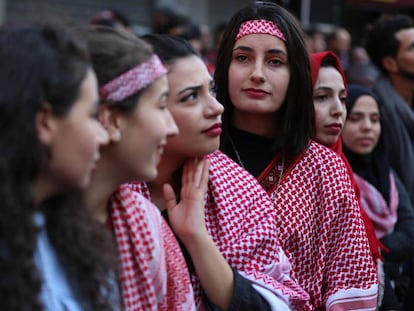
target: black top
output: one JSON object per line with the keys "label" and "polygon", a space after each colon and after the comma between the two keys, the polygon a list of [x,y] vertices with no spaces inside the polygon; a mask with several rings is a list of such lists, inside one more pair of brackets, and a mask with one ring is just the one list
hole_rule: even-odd
{"label": "black top", "polygon": [[230,141],[227,149],[228,151],[227,155],[257,178],[266,167],[276,154],[276,151],[274,147],[274,139],[258,135],[233,127],[230,132]]}

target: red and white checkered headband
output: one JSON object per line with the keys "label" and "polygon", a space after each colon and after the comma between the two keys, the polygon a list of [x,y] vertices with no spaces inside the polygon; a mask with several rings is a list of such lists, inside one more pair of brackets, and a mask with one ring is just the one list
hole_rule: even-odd
{"label": "red and white checkered headband", "polygon": [[250,20],[241,24],[239,31],[236,37],[236,41],[243,37],[247,35],[254,34],[267,34],[272,35],[286,42],[286,38],[280,29],[277,24],[267,20]]}
{"label": "red and white checkered headband", "polygon": [[161,77],[163,75],[167,73],[166,69],[162,64],[158,56],[154,54],[145,62],[140,64],[108,82],[99,89],[99,95],[101,100],[116,102],[122,101],[132,95],[145,88]]}

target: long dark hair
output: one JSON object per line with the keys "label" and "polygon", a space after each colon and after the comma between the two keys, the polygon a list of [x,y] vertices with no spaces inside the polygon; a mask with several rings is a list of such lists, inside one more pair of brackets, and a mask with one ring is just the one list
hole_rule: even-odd
{"label": "long dark hair", "polygon": [[10,25],[0,28],[0,130],[0,195],[2,199],[0,206],[0,299],[3,310],[43,310],[39,297],[41,282],[33,257],[37,239],[37,229],[33,220],[33,214],[36,209],[41,209],[45,213],[47,233],[70,283],[77,285],[72,287],[79,298],[85,310],[113,310],[107,294],[114,287],[114,246],[107,232],[88,215],[78,195],[67,194],[50,197],[40,206],[34,206],[32,188],[34,180],[49,160],[46,147],[40,143],[35,126],[35,116],[46,102],[51,106],[55,115],[64,118],[78,98],[80,87],[90,65],[87,51],[84,44],[71,35],[67,29],[56,25]]}
{"label": "long dark hair", "polygon": [[232,125],[232,120],[234,108],[230,98],[228,87],[228,73],[236,36],[242,23],[249,20],[265,19],[277,24],[286,38],[286,43],[289,60],[290,74],[290,81],[285,102],[278,112],[278,120],[280,132],[276,138],[283,154],[288,157],[292,157],[303,151],[307,146],[314,132],[314,111],[312,99],[312,86],[309,59],[305,44],[303,32],[296,18],[279,5],[269,2],[257,1],[239,10],[230,20],[224,33],[218,52],[215,75],[215,79],[218,101],[223,104],[225,108],[223,116],[223,134],[220,148],[226,153],[230,147],[228,139],[229,130]]}
{"label": "long dark hair", "polygon": [[183,38],[175,36],[164,34],[148,34],[141,37],[143,39],[147,42],[154,48],[154,52],[159,56],[163,64],[169,65],[174,62],[178,59],[183,58],[194,55],[199,56],[197,52],[187,40]]}

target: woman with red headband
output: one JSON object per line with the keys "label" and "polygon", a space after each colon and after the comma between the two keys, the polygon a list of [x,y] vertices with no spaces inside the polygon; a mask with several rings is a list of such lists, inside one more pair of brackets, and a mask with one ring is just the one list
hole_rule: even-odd
{"label": "woman with red headband", "polygon": [[280,6],[269,2],[255,2],[235,13],[229,22],[218,55],[215,75],[217,98],[225,107],[223,122],[222,150],[255,176],[273,200],[276,211],[277,228],[281,244],[292,264],[293,275],[312,298],[304,310],[352,310],[361,309],[374,310],[376,306],[377,290],[377,278],[360,214],[357,200],[344,164],[337,155],[311,139],[314,131],[314,111],[312,99],[312,85],[308,53],[300,26],[295,18]]}
{"label": "woman with red headband", "polygon": [[[83,34],[87,41],[91,55],[93,67],[97,75],[99,86],[100,104],[98,117],[108,134],[110,142],[102,151],[100,160],[92,178],[91,184],[85,193],[86,202],[98,219],[108,224],[116,239],[120,264],[120,273],[123,301],[127,311],[149,310],[195,310],[193,292],[183,256],[175,238],[155,206],[143,197],[126,186],[121,184],[135,180],[153,180],[157,174],[157,166],[168,137],[176,135],[178,131],[166,104],[168,89],[166,70],[148,44],[126,32],[103,26],[89,26]],[[191,164],[187,170],[190,175],[194,171],[198,172],[198,179],[188,178],[184,186],[189,187],[192,196],[190,204],[203,204],[205,176],[201,173],[207,164],[202,162],[197,165]],[[188,197],[182,196],[182,201],[187,202]]]}

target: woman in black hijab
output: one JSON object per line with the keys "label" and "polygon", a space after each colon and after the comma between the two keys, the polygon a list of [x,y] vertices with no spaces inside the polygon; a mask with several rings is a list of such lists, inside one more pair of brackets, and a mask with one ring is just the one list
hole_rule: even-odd
{"label": "woman in black hijab", "polygon": [[414,236],[414,212],[406,191],[402,183],[390,166],[382,136],[380,103],[375,94],[366,87],[355,85],[348,85],[347,119],[342,133],[343,145],[343,150],[349,161],[354,172],[356,182],[360,188],[361,198],[361,204],[373,223],[377,236],[388,250],[383,254],[384,258],[385,284],[384,296],[380,310],[403,310],[404,291],[408,290],[405,285],[406,279],[402,272],[404,264],[414,258],[414,247],[412,243]]}

